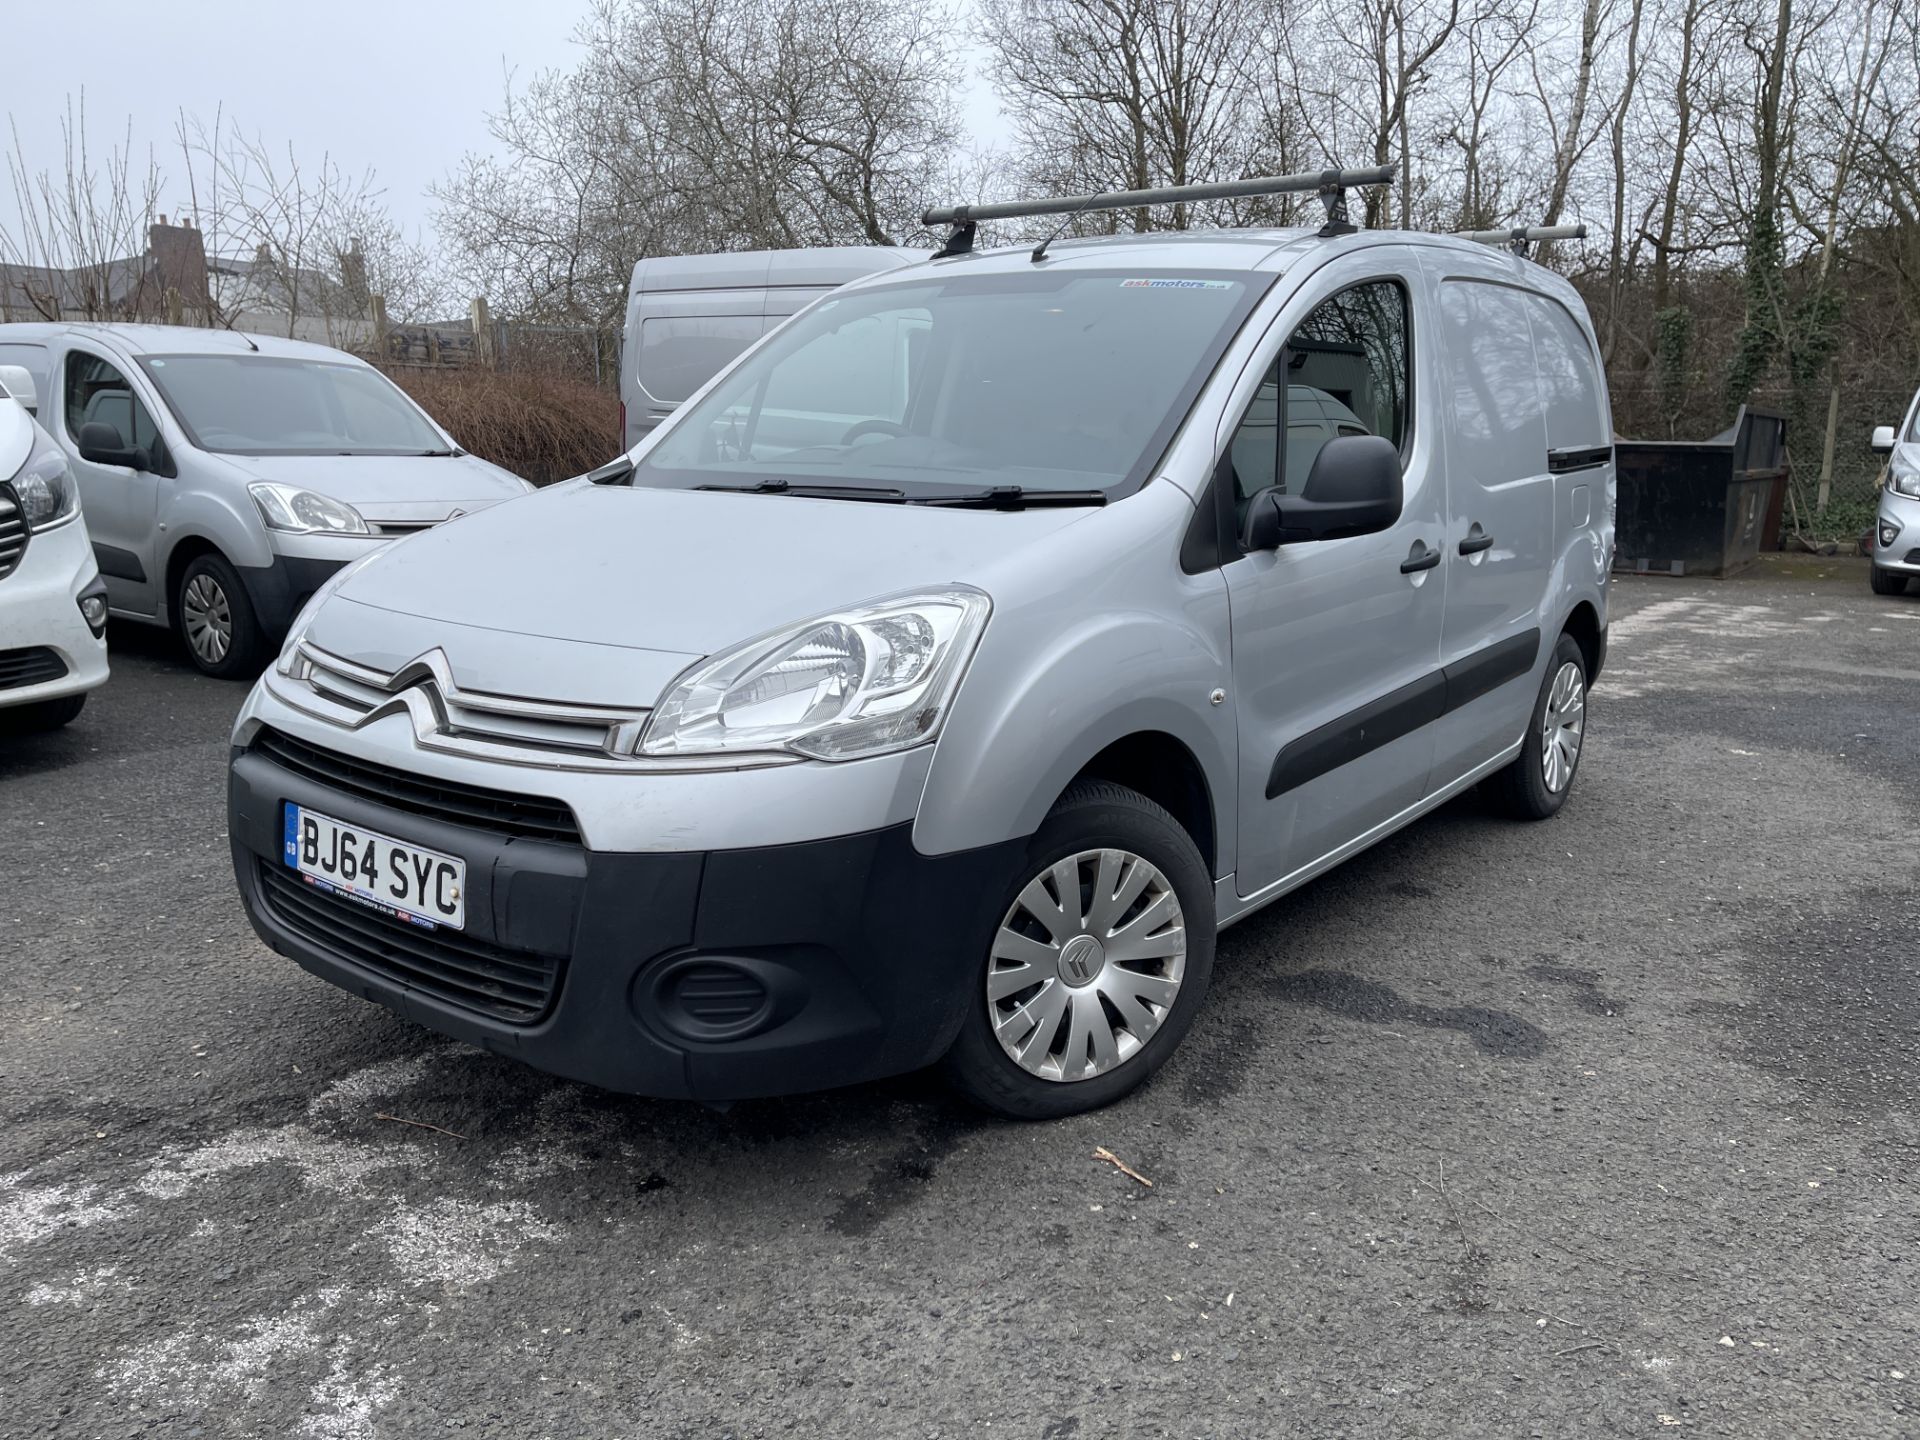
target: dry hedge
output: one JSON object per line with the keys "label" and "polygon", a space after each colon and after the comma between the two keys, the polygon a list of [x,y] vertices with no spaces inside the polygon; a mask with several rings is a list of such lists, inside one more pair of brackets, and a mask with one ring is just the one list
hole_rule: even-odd
{"label": "dry hedge", "polygon": [[537,373],[463,369],[395,368],[389,375],[441,424],[462,447],[540,486],[589,471],[620,453],[619,399],[612,393],[577,379]]}

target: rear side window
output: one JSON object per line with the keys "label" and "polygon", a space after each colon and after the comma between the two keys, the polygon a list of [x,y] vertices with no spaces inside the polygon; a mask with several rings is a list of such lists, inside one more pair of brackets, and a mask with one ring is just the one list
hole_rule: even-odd
{"label": "rear side window", "polygon": [[[1410,408],[1409,329],[1406,291],[1397,281],[1383,280],[1361,283],[1329,297],[1308,314],[1274,362],[1230,442],[1237,499],[1243,502],[1273,484],[1297,492],[1303,489],[1320,450],[1335,436],[1379,435],[1403,447],[1408,436]],[[1280,396],[1285,393],[1285,415],[1280,416]]]}
{"label": "rear side window", "polygon": [[25,368],[34,382],[37,398],[32,412],[50,422],[56,403],[48,385],[48,355],[45,347],[35,344],[10,343],[0,345],[0,365],[16,365]]}
{"label": "rear side window", "polygon": [[76,349],[67,354],[64,373],[63,402],[65,423],[68,434],[77,444],[82,428],[89,423],[106,423],[114,429],[122,445],[155,450],[159,436],[155,424],[122,373],[109,362],[91,353]]}
{"label": "rear side window", "polygon": [[1494,283],[1450,279],[1439,286],[1445,403],[1452,412],[1452,472],[1485,488],[1544,473],[1546,462],[1545,430],[1527,307],[1522,292]]}
{"label": "rear side window", "polygon": [[742,316],[656,317],[642,320],[637,374],[641,388],[655,401],[674,403],[684,400],[763,334],[766,323],[760,315]]}
{"label": "rear side window", "polygon": [[1522,296],[1529,314],[1549,451],[1558,453],[1592,450],[1610,445],[1608,421],[1603,408],[1597,361],[1587,337],[1563,305],[1544,296],[1529,293]]}

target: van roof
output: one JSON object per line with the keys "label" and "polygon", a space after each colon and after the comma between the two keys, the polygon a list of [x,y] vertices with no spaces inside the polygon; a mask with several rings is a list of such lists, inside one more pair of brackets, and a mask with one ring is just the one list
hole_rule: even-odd
{"label": "van roof", "polygon": [[886,246],[836,246],[644,258],[634,265],[631,288],[634,293],[701,290],[794,287],[835,288],[850,281],[910,265],[924,258],[921,249]]}
{"label": "van roof", "polygon": [[[1319,260],[1364,249],[1410,246],[1441,250],[1458,259],[1467,273],[1505,277],[1568,301],[1578,301],[1577,293],[1564,277],[1538,263],[1484,243],[1442,233],[1392,229],[1361,230],[1325,237],[1314,227],[1161,231],[1059,239],[1048,246],[1043,264],[1047,269],[1137,269],[1150,273],[1175,273],[1201,270],[1283,272],[1307,260]],[[919,263],[897,272],[865,280],[865,285],[910,281],[918,275],[1030,271],[1035,241],[977,250],[949,257],[922,256]]]}
{"label": "van roof", "polygon": [[124,352],[137,355],[172,355],[195,354],[221,355],[254,353],[247,343],[250,339],[260,355],[362,363],[347,351],[325,345],[262,334],[215,328],[139,323],[61,321],[0,324],[0,341],[45,342],[61,336],[94,336],[110,340]]}

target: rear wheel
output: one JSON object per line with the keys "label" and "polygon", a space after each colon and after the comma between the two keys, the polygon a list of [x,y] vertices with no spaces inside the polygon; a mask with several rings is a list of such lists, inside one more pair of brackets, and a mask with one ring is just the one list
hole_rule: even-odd
{"label": "rear wheel", "polygon": [[1509,765],[1482,784],[1485,792],[1496,808],[1515,819],[1537,820],[1552,817],[1564,804],[1576,774],[1584,740],[1587,675],[1585,655],[1573,637],[1563,634],[1558,640],[1537,698],[1520,755]]}
{"label": "rear wheel", "polygon": [[260,625],[247,592],[233,567],[220,554],[209,552],[194,557],[182,570],[175,588],[172,610],[174,626],[196,667],[209,676],[226,679],[253,678],[262,667],[269,648],[268,638]]}
{"label": "rear wheel", "polygon": [[85,693],[0,709],[0,732],[19,734],[43,732],[60,728],[70,723],[81,714],[86,700]]}
{"label": "rear wheel", "polygon": [[1016,1118],[1048,1119],[1094,1109],[1120,1098],[1144,1081],[1179,1044],[1201,1003],[1210,977],[1214,946],[1212,885],[1195,842],[1169,813],[1137,793],[1110,782],[1087,782],[1068,790],[1033,837],[971,986],[968,1017],[944,1064],[955,1088],[986,1109]]}
{"label": "rear wheel", "polygon": [[1904,594],[1908,587],[1908,576],[1874,564],[1870,568],[1870,583],[1873,594],[1895,596]]}

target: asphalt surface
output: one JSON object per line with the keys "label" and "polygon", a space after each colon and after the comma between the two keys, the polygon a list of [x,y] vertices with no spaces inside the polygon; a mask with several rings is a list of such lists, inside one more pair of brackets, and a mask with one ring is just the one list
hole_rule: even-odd
{"label": "asphalt surface", "polygon": [[[1920,1433],[1918,1032],[1920,600],[1871,597],[1857,562],[1807,562],[1731,583],[1625,580],[1575,796],[1555,821],[1520,827],[1461,800],[1224,935],[1212,994],[1184,1048],[1147,1090],[1107,1112],[1049,1125],[1002,1124],[965,1110],[926,1077],[720,1112],[598,1094],[437,1039],[303,974],[256,942],[236,902],[222,827],[226,727],[243,691],[195,677],[162,636],[115,630],[112,681],[68,732],[0,751],[0,1436],[781,1436],[1768,1435]],[[1100,1146],[1152,1180],[1151,1190],[1093,1156]]]}

